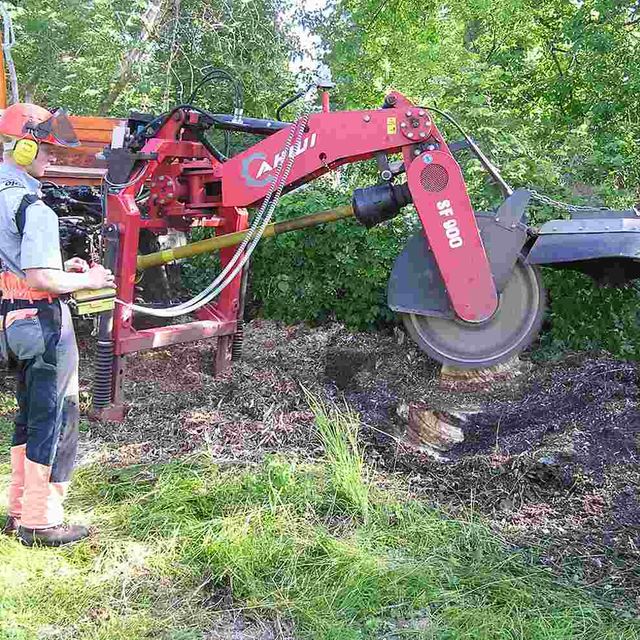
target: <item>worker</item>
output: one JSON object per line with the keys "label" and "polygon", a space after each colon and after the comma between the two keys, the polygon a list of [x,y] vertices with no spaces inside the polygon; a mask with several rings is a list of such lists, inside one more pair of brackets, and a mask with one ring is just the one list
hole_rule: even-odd
{"label": "worker", "polygon": [[96,289],[115,286],[113,273],[99,265],[90,266],[77,256],[63,263],[60,247],[57,215],[40,198],[40,182],[55,146],[78,146],[78,140],[69,119],[61,109],[53,113],[33,104],[17,103],[8,107],[0,116],[0,138],[4,146],[4,159],[0,167],[0,287],[2,294],[0,305],[0,348],[4,356],[15,360],[17,412],[11,451],[11,475],[8,500],[8,514],[2,533],[16,536],[25,545],[61,546],[78,541],[89,534],[87,527],[64,524],[63,503],[75,462],[78,438],[78,352],[66,294],[83,289]]}

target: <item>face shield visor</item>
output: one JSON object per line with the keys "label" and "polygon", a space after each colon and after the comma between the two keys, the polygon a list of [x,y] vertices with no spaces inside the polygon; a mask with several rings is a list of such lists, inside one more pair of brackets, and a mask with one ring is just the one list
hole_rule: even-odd
{"label": "face shield visor", "polygon": [[25,128],[27,133],[31,134],[38,142],[69,147],[75,147],[80,144],[71,122],[63,109],[57,109],[47,121],[38,124],[30,126],[28,122]]}

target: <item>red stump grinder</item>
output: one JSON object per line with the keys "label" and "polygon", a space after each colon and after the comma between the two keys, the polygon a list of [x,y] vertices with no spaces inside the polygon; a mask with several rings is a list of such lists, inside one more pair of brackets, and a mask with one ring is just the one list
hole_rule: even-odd
{"label": "red stump grinder", "polygon": [[[422,226],[395,261],[388,285],[388,305],[401,317],[411,337],[423,351],[440,362],[478,369],[499,363],[521,352],[535,338],[543,319],[545,295],[537,265],[576,269],[617,284],[640,276],[640,211],[578,210],[571,219],[555,220],[533,229],[527,222],[527,208],[533,193],[524,189],[513,191],[470,138],[449,145],[434,123],[431,112],[395,92],[387,96],[381,109],[332,112],[324,89],[321,112],[301,115],[294,123],[243,117],[238,107],[233,115],[213,114],[188,103],[157,117],[134,115],[116,131],[107,154],[108,170],[104,191],[105,222],[103,229],[104,261],[117,275],[117,302],[114,309],[101,312],[94,404],[105,418],[118,419],[122,414],[122,381],[125,355],[141,350],[205,338],[217,338],[216,363],[219,371],[228,365],[240,339],[249,257],[260,237],[354,215],[367,228],[395,217],[412,203]],[[273,225],[269,222],[280,195],[350,162],[376,160],[381,181],[375,185],[354,191],[352,207]],[[142,270],[211,249],[220,249],[221,274],[201,293],[174,306],[136,304],[135,285]],[[495,212],[475,213],[455,153],[463,147],[474,153],[504,192],[505,199]],[[185,237],[196,224],[216,229],[213,239],[139,255],[142,236]],[[211,131],[258,133],[261,141],[229,158],[211,143]],[[190,322],[145,328],[133,326],[137,312],[167,318],[190,314]]]}

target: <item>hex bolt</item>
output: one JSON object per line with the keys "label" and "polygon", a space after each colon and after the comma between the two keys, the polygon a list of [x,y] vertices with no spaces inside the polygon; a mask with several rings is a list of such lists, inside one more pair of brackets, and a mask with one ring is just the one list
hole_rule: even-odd
{"label": "hex bolt", "polygon": [[412,113],[410,110],[406,112],[406,116],[409,117],[411,117]]}
{"label": "hex bolt", "polygon": [[406,128],[407,126],[408,125],[404,122],[401,122],[400,125],[401,128]]}
{"label": "hex bolt", "polygon": [[420,138],[424,138],[426,137],[426,133],[424,132],[420,132]]}
{"label": "hex bolt", "polygon": [[418,113],[419,116],[423,116],[425,115],[425,111],[424,110],[420,110]]}
{"label": "hex bolt", "polygon": [[429,145],[428,145],[427,149],[430,151],[432,151],[436,149],[435,145],[431,144]]}
{"label": "hex bolt", "polygon": [[418,149],[415,149],[414,154],[415,156],[419,156],[421,153],[422,152]]}
{"label": "hex bolt", "polygon": [[408,134],[407,132],[407,137],[409,138],[413,138],[414,136],[415,135],[411,132],[409,132]]}
{"label": "hex bolt", "polygon": [[363,119],[365,122],[369,122],[371,119],[372,118],[368,115],[365,115],[363,118]]}

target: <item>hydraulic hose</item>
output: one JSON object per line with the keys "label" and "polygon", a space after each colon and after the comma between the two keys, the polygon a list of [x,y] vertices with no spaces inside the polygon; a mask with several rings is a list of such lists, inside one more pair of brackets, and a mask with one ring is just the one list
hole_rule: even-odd
{"label": "hydraulic hose", "polygon": [[192,313],[207,304],[221,293],[233,280],[248,261],[262,236],[274,212],[295,161],[296,155],[291,153],[292,148],[299,148],[308,122],[309,114],[302,108],[300,117],[291,126],[283,152],[285,159],[275,179],[271,184],[266,196],[247,235],[223,270],[207,288],[186,302],[167,308],[150,308],[118,300],[118,303],[139,313],[156,317],[171,318]]}

